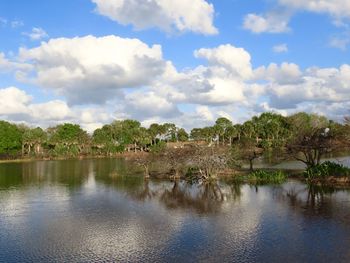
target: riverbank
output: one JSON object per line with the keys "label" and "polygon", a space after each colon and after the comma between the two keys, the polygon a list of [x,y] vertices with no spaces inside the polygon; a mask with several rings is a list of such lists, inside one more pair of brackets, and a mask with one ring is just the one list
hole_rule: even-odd
{"label": "riverbank", "polygon": [[[257,169],[254,171],[264,171],[268,173],[281,172],[285,174],[287,179],[295,179],[304,183],[313,185],[346,188],[350,188],[350,177],[344,176],[337,177],[335,176],[330,176],[325,178],[307,179],[303,176],[303,170],[297,169],[298,170],[280,169],[269,168],[267,169]],[[127,152],[125,153],[116,154],[113,156],[108,157],[104,156],[86,156],[72,157],[26,158],[0,160],[0,164],[13,163],[24,163],[40,161],[56,161],[73,160],[106,159],[117,159],[121,158],[126,160],[132,162],[136,159],[148,154],[144,152]],[[244,183],[254,183],[254,181],[248,178],[251,172],[249,169],[233,169],[227,168],[218,172],[215,178]],[[159,170],[150,170],[150,178],[157,179],[163,179],[165,180],[174,179],[173,171],[170,169],[166,169],[163,168]],[[186,171],[183,171],[178,179],[187,180]],[[270,182],[274,184],[274,180],[272,177]],[[270,183],[267,179],[264,183]]]}

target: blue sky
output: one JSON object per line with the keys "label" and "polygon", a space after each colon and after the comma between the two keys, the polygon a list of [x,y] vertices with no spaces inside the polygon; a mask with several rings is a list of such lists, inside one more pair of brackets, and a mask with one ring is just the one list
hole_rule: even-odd
{"label": "blue sky", "polygon": [[264,111],[273,111],[288,115],[301,110],[323,114],[339,120],[348,113],[350,94],[350,68],[348,64],[350,37],[350,3],[346,0],[259,0],[196,0],[189,2],[185,0],[174,1],[168,0],[69,0],[33,1],[12,0],[0,2],[0,119],[36,125],[48,126],[68,121],[79,123],[90,131],[113,119],[128,118],[139,119],[146,127],[149,123],[170,121],[186,128],[208,125],[221,115],[230,118],[235,122],[239,122]]}

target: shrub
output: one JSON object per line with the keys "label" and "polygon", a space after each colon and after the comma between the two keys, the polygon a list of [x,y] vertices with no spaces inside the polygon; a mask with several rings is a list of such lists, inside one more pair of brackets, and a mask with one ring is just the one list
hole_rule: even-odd
{"label": "shrub", "polygon": [[350,176],[350,169],[341,164],[336,163],[334,162],[326,161],[324,163],[310,167],[304,172],[304,177],[308,179],[326,178],[327,177],[333,176],[337,177]]}
{"label": "shrub", "polygon": [[257,170],[245,176],[240,176],[233,178],[237,181],[242,182],[257,183],[261,183],[263,184],[267,183],[278,184],[283,183],[287,178],[287,176],[284,172],[280,171],[271,171]]}
{"label": "shrub", "polygon": [[150,147],[150,151],[154,153],[159,153],[163,152],[166,148],[166,143],[164,141],[160,141],[155,144],[151,146]]}

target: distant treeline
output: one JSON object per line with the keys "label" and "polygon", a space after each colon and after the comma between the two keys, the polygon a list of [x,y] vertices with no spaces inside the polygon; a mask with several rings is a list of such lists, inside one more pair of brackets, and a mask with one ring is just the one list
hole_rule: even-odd
{"label": "distant treeline", "polygon": [[[66,157],[89,156],[110,156],[128,151],[134,152],[141,151],[159,151],[168,142],[199,142],[214,146],[235,146],[243,152],[250,150],[245,154],[253,158],[259,155],[263,150],[281,148],[289,149],[290,152],[299,153],[305,151],[305,149],[312,150],[311,144],[319,145],[321,154],[331,149],[330,144],[339,146],[340,143],[344,146],[350,136],[349,119],[345,118],[343,123],[336,122],[319,115],[301,112],[287,117],[274,113],[264,113],[259,116],[255,116],[242,124],[233,124],[228,118],[218,118],[213,126],[201,128],[193,128],[189,135],[186,130],[171,123],[160,124],[154,123],[148,128],[142,127],[139,121],[133,120],[117,120],[100,128],[89,134],[77,124],[66,123],[45,129],[39,127],[33,128],[21,124],[19,125],[0,120],[0,155],[3,159],[23,157]],[[317,154],[314,152],[307,152],[306,154]],[[317,160],[318,156],[314,156],[313,161]]]}

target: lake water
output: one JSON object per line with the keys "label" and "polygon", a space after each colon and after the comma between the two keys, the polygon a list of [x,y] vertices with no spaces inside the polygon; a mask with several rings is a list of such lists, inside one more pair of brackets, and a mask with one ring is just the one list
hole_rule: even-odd
{"label": "lake water", "polygon": [[52,161],[0,164],[0,262],[185,262],[350,262],[350,190],[311,188],[297,181],[291,181],[279,186],[262,186],[238,185],[222,182],[206,185],[189,185],[182,182],[158,181],[144,181],[139,175],[140,171],[121,160],[103,159],[99,160]]}

